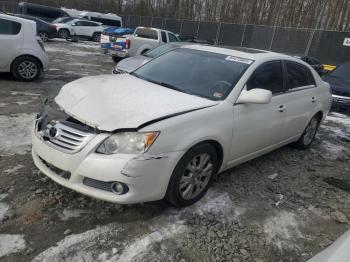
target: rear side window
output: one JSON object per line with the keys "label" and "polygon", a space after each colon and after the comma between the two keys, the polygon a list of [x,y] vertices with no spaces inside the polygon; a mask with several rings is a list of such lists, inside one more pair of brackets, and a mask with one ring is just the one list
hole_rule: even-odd
{"label": "rear side window", "polygon": [[16,22],[3,19],[0,18],[0,35],[16,35],[20,32],[21,28],[21,24]]}
{"label": "rear side window", "polygon": [[248,90],[256,88],[264,89],[269,90],[274,94],[282,93],[284,90],[283,76],[282,65],[281,61],[274,62],[269,62],[259,67],[252,75],[248,81],[246,85]]}
{"label": "rear side window", "polygon": [[135,36],[144,38],[158,40],[158,36],[157,31],[152,29],[146,28],[137,28],[135,32]]}
{"label": "rear side window", "polygon": [[169,33],[168,35],[169,37],[169,42],[178,42],[178,41],[177,37],[173,34]]}
{"label": "rear side window", "polygon": [[167,39],[166,34],[164,31],[161,31],[162,42],[167,43]]}
{"label": "rear side window", "polygon": [[313,76],[310,70],[305,66],[297,63],[291,62],[286,62],[287,70],[287,86],[289,90],[297,88],[302,87],[313,85],[315,85],[315,81]]}

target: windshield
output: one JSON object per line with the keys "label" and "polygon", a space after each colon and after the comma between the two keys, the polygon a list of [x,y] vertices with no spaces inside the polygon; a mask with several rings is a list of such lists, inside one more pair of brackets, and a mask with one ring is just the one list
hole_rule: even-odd
{"label": "windshield", "polygon": [[222,100],[226,98],[245,71],[253,61],[241,58],[203,51],[182,48],[178,48],[168,52],[144,65],[138,69],[132,74],[147,81],[151,82],[182,92],[207,98],[213,100]]}
{"label": "windshield", "polygon": [[169,44],[164,44],[149,51],[144,54],[144,56],[151,58],[155,58],[177,47],[179,45]]}
{"label": "windshield", "polygon": [[350,63],[346,63],[348,64],[344,64],[338,67],[332,72],[329,74],[329,78],[330,77],[341,79],[348,81],[350,81]]}

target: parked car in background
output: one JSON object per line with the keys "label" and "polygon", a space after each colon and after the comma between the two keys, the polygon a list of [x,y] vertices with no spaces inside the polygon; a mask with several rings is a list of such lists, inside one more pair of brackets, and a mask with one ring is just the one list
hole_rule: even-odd
{"label": "parked car in background", "polygon": [[156,58],[163,54],[181,46],[193,44],[194,43],[186,42],[174,42],[166,44],[165,44],[150,50],[142,55],[138,55],[121,60],[116,66],[114,70],[113,69],[113,74],[131,73],[132,72],[144,64],[155,58]]}
{"label": "parked car in background", "polygon": [[160,29],[145,27],[137,27],[133,35],[127,35],[123,37],[118,37],[115,42],[111,42],[111,38],[105,38],[102,34],[101,39],[101,47],[104,44],[109,44],[109,48],[105,48],[105,53],[110,53],[114,61],[117,62],[122,58],[131,57],[136,55],[143,54],[152,49],[163,44],[171,42],[179,42],[178,37],[172,32]]}
{"label": "parked car in background", "polygon": [[42,71],[47,71],[49,66],[49,61],[42,42],[40,38],[37,35],[36,23],[27,19],[3,14],[0,14],[0,72],[11,72],[16,79],[26,81],[32,81],[38,78]]}
{"label": "parked car in background", "polygon": [[78,15],[78,16],[85,19],[100,23],[103,25],[107,26],[111,26],[122,27],[122,19],[121,17],[111,13],[105,14],[94,12],[83,12]]}
{"label": "parked car in background", "polygon": [[46,42],[50,39],[55,38],[57,37],[57,33],[56,26],[52,24],[35,17],[24,15],[19,15],[21,14],[15,16],[20,17],[21,17],[25,19],[31,20],[35,22],[36,22],[37,30],[37,35],[45,42]]}
{"label": "parked car in background", "polygon": [[330,84],[332,94],[333,102],[332,106],[336,109],[343,111],[350,111],[350,62],[341,65],[324,77],[323,79]]}
{"label": "parked car in background", "polygon": [[93,76],[82,78],[65,85],[55,99],[57,114],[40,113],[36,121],[32,139],[32,155],[36,166],[45,174],[59,184],[84,194],[107,201],[124,204],[152,201],[165,198],[175,206],[186,206],[194,203],[204,196],[216,174],[244,162],[291,143],[303,150],[311,145],[320,124],[329,111],[331,100],[329,85],[321,79],[312,67],[300,60],[289,56],[269,52],[247,49],[229,49],[199,45],[187,45],[172,50],[143,65],[131,74]]}
{"label": "parked car in background", "polygon": [[196,38],[195,36],[191,35],[178,35],[179,40],[182,42],[189,42],[203,44],[209,44],[213,45],[215,41],[216,40],[210,40],[212,41],[206,40],[201,40]]}
{"label": "parked car in background", "polygon": [[48,22],[51,22],[56,19],[56,18],[65,16],[69,17],[69,15],[64,11],[58,8],[35,4],[26,2],[23,2],[19,4],[19,13],[25,15],[36,17]]}
{"label": "parked car in background", "polygon": [[56,28],[57,28],[58,36],[65,39],[71,36],[76,36],[84,38],[90,39],[97,42],[100,41],[100,37],[102,32],[103,32],[104,28],[101,24],[101,23],[94,22],[83,19],[74,19],[74,20],[64,23],[55,24]]}
{"label": "parked car in background", "polygon": [[300,59],[305,62],[312,66],[319,75],[321,76],[325,74],[324,66],[320,61],[320,60],[314,57],[306,56],[294,56],[299,59]]}
{"label": "parked car in background", "polygon": [[52,21],[54,22],[51,23],[55,24],[62,23],[66,23],[75,19],[80,19],[77,17],[69,17],[63,16],[65,17],[60,17]]}

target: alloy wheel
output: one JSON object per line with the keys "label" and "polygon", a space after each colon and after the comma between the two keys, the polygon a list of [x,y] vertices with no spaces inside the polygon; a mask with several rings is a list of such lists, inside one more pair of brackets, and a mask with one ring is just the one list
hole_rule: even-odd
{"label": "alloy wheel", "polygon": [[20,63],[18,67],[18,72],[21,77],[25,79],[31,79],[35,78],[38,73],[38,68],[36,64],[30,61],[24,61]]}
{"label": "alloy wheel", "polygon": [[193,199],[206,189],[207,186],[213,173],[213,164],[210,155],[207,153],[203,153],[196,156],[188,163],[182,176],[180,180],[179,188],[182,198],[189,200]]}
{"label": "alloy wheel", "polygon": [[304,138],[303,136],[303,141],[305,145],[309,145],[312,141],[317,131],[318,127],[318,121],[316,117],[314,117],[310,122],[307,127],[305,131]]}
{"label": "alloy wheel", "polygon": [[39,35],[43,42],[44,40],[44,42],[48,41],[48,37],[49,38],[47,34],[48,33],[42,32],[40,32]]}

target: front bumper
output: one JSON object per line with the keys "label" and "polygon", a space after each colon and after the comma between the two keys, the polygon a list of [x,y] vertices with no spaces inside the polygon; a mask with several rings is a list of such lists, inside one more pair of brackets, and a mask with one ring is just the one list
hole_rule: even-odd
{"label": "front bumper", "polygon": [[[32,155],[35,165],[46,175],[53,180],[61,185],[81,193],[92,197],[110,202],[125,204],[129,204],[159,200],[164,198],[170,178],[176,164],[182,155],[182,151],[158,155],[149,155],[141,156],[122,154],[106,155],[95,153],[97,146],[108,136],[104,134],[96,135],[82,150],[77,153],[71,154],[61,152],[51,147],[38,137],[34,132],[32,136]],[[127,185],[128,190],[125,194],[119,195],[109,191],[86,185],[84,182],[86,178],[102,182],[109,182],[116,181]],[[70,173],[69,177],[62,176],[55,170],[61,170]]]}
{"label": "front bumper", "polygon": [[350,109],[350,97],[347,96],[343,96],[332,94],[332,108],[344,111],[349,111]]}

